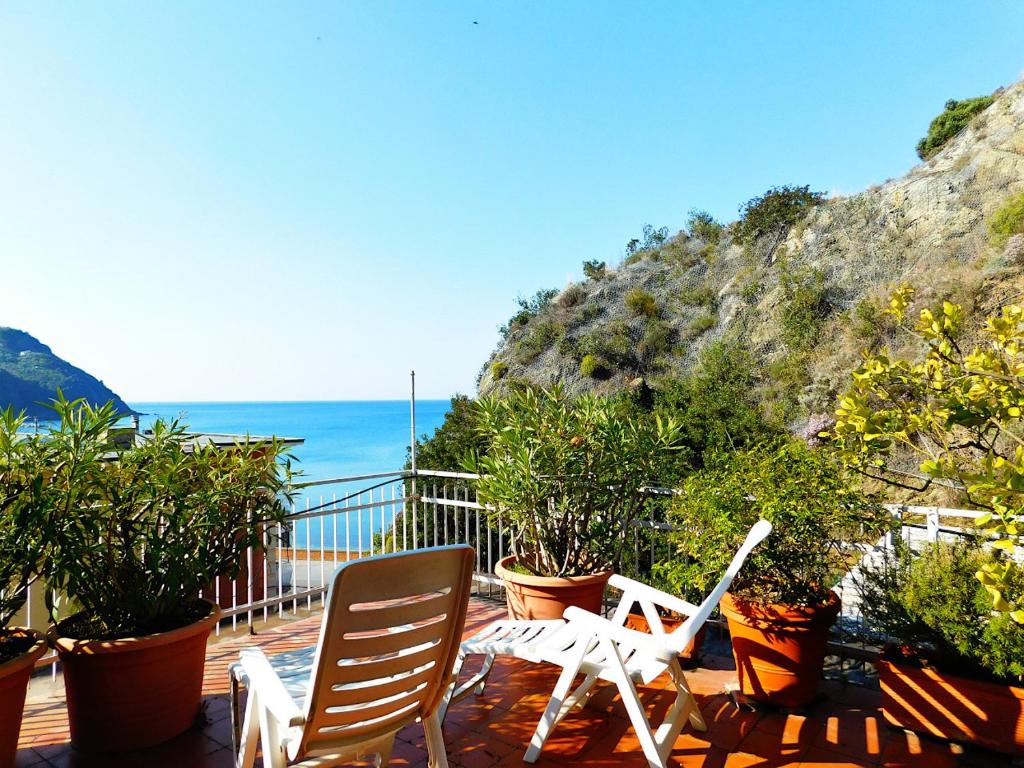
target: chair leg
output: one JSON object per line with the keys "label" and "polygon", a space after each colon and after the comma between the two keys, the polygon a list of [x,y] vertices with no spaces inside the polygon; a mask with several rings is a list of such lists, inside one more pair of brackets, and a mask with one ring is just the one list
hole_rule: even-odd
{"label": "chair leg", "polygon": [[453,682],[449,687],[439,708],[441,723],[445,719],[448,709],[452,704],[456,703],[475,691],[476,695],[482,695],[495,659],[495,654],[486,654],[483,664],[480,670],[460,685],[457,679],[465,660],[465,656],[460,652],[453,670]]}
{"label": "chair leg", "polygon": [[649,764],[653,768],[667,768],[667,755],[671,749],[671,745],[663,752],[655,738],[637,691],[623,663],[615,642],[605,638],[602,643],[607,653],[606,657],[622,700],[634,730]]}
{"label": "chair leg", "polygon": [[230,705],[230,710],[232,734],[232,744],[233,754],[238,755],[241,744],[241,724],[240,701],[240,684],[233,670],[229,670],[229,677]]}
{"label": "chair leg", "polygon": [[244,716],[240,731],[235,757],[236,768],[253,768],[260,734],[260,717],[256,710],[258,706],[258,697],[251,689],[247,698]]}
{"label": "chair leg", "polygon": [[578,641],[579,649],[575,656],[575,662],[564,667],[557,681],[544,713],[539,721],[523,760],[530,763],[535,762],[539,757],[544,744],[555,726],[583,697],[593,685],[597,676],[588,676],[572,696],[568,696],[571,686],[582,664],[583,658],[589,650],[589,642]]}
{"label": "chair leg", "polygon": [[441,722],[438,716],[438,711],[423,719],[423,723],[428,754],[428,768],[448,768],[446,749],[441,728]]}
{"label": "chair leg", "polygon": [[[284,744],[282,742],[278,721],[266,707],[257,705],[259,710],[260,737],[264,768],[285,768],[287,761]],[[256,698],[254,690],[250,689],[250,699]]]}
{"label": "chair leg", "polygon": [[375,759],[375,768],[388,768],[394,743],[395,734],[393,733],[389,736],[382,739],[377,748],[377,755]]}

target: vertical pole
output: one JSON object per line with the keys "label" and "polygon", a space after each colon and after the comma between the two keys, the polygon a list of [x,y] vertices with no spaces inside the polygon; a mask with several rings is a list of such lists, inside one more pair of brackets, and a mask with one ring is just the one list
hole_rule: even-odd
{"label": "vertical pole", "polygon": [[416,405],[415,382],[415,370],[410,372],[410,452],[412,499],[413,543],[413,548],[417,549],[417,520],[418,504],[416,499],[417,493],[417,457],[416,434]]}

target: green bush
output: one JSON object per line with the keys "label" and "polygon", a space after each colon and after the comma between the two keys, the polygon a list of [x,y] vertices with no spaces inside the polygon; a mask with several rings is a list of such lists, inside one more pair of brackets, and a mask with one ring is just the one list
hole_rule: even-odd
{"label": "green bush", "polygon": [[558,296],[557,303],[559,307],[566,308],[570,308],[578,305],[583,302],[586,297],[586,291],[580,284],[571,284]]}
{"label": "green bush", "polygon": [[716,315],[706,312],[698,315],[690,320],[686,326],[686,337],[693,338],[702,334],[715,327],[717,323]]}
{"label": "green bush", "polygon": [[684,288],[680,293],[679,298],[683,304],[691,306],[701,306],[710,309],[714,309],[717,305],[717,293],[710,285],[702,284]]}
{"label": "green bush", "polygon": [[783,272],[782,277],[783,301],[780,307],[781,336],[786,343],[797,350],[803,350],[809,347],[817,338],[823,324],[833,310],[825,284],[824,275],[819,269],[809,273],[793,273]]}
{"label": "green bush", "polygon": [[[957,542],[926,545],[920,553],[914,554],[903,540],[896,537],[894,550],[876,567],[862,570],[858,583],[863,614],[869,626],[901,644],[916,648],[925,659],[948,671],[1018,684],[1024,672],[1024,627],[1014,622],[1008,614],[993,614],[989,593],[975,577],[992,559],[975,540],[964,539]],[[1024,572],[1017,571],[1007,589],[1018,594],[1024,592]]]}
{"label": "green bush", "polygon": [[687,228],[691,236],[699,239],[708,244],[719,244],[723,231],[723,225],[714,219],[712,215],[706,211],[697,209],[691,209],[687,222]]}
{"label": "green bush", "polygon": [[499,333],[503,339],[507,339],[510,334],[527,326],[530,320],[549,308],[553,299],[560,292],[556,289],[542,289],[529,298],[518,297],[517,302],[519,309],[505,325],[499,327]]}
{"label": "green bush", "polygon": [[736,235],[738,240],[745,243],[750,243],[765,235],[780,236],[800,220],[814,207],[820,204],[824,199],[824,193],[810,191],[809,186],[787,186],[770,188],[761,196],[753,198],[739,207],[740,218],[736,225]]}
{"label": "green bush", "polygon": [[514,347],[516,361],[523,365],[528,365],[558,341],[564,333],[564,328],[554,320],[542,319],[531,323],[525,336],[517,341]]}
{"label": "green bush", "polygon": [[[456,395],[451,398],[449,408],[440,427],[437,427],[431,435],[423,434],[417,438],[417,461],[418,467],[437,470],[454,470],[461,466],[466,457],[472,452],[485,453],[487,448],[486,443],[477,432],[474,411],[474,401],[464,395]],[[411,469],[411,459],[407,448],[406,469]]]}
{"label": "green bush", "polygon": [[634,288],[627,292],[625,296],[625,305],[634,316],[638,316],[655,317],[659,312],[657,302],[654,296],[648,292],[640,288]]}
{"label": "green bush", "polygon": [[998,247],[1003,247],[1012,235],[1024,233],[1024,192],[1011,197],[992,215],[988,225],[991,242]]}
{"label": "green bush", "polygon": [[651,362],[670,351],[673,338],[673,331],[670,325],[660,320],[653,320],[647,324],[637,350],[638,357],[643,361]]}
{"label": "green bush", "polygon": [[601,328],[597,328],[580,338],[578,346],[579,352],[584,355],[593,354],[615,367],[624,368],[634,364],[632,335],[629,326],[623,321],[614,321]]}
{"label": "green bush", "polygon": [[607,363],[597,355],[593,354],[588,354],[583,356],[580,362],[580,372],[583,377],[598,379],[606,378],[610,372]]}
{"label": "green bush", "polygon": [[681,379],[675,379],[659,389],[655,396],[654,409],[657,414],[675,419],[681,426],[681,472],[704,466],[705,458],[720,452],[741,449],[781,434],[781,427],[766,420],[759,407],[756,397],[758,383],[753,357],[747,349],[735,343],[721,341],[710,344],[701,351],[694,370]]}
{"label": "green bush", "polygon": [[491,376],[493,380],[498,381],[505,377],[508,371],[508,365],[503,361],[494,361],[491,365]]}
{"label": "green bush", "polygon": [[592,260],[583,262],[583,272],[586,279],[597,280],[603,279],[606,275],[606,264],[604,261]]}
{"label": "green bush", "polygon": [[992,96],[983,96],[960,101],[950,99],[946,102],[944,111],[932,120],[926,136],[919,141],[916,148],[919,159],[926,160],[938,153],[946,143],[961,131],[971,122],[972,118],[992,104],[994,100]]}
{"label": "green bush", "polygon": [[468,458],[464,468],[481,476],[477,483],[477,499],[501,515],[519,565],[540,576],[579,576],[619,565],[632,525],[648,502],[640,489],[662,475],[662,467],[671,460],[678,437],[678,426],[670,420],[637,418],[624,414],[613,399],[584,395],[572,400],[559,388],[548,390],[522,389],[505,398],[481,397],[477,409],[478,430],[490,447],[486,456]]}
{"label": "green bush", "polygon": [[759,518],[773,522],[773,534],[752,554],[735,582],[731,592],[752,601],[790,605],[819,605],[827,600],[831,586],[847,570],[850,558],[858,555],[858,545],[875,541],[892,526],[891,515],[864,492],[828,454],[791,440],[782,440],[745,450],[717,455],[708,467],[688,477],[670,509],[670,520],[678,531],[672,539],[681,562],[734,551]]}

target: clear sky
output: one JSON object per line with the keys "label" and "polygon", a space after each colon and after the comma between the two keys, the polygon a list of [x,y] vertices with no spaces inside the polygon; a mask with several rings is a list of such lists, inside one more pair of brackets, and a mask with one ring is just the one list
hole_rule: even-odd
{"label": "clear sky", "polygon": [[0,11],[0,323],[27,330],[131,400],[379,399],[404,397],[411,367],[426,398],[473,391],[476,373],[497,340],[496,327],[514,311],[516,297],[579,278],[583,259],[617,260],[645,223],[679,229],[692,206],[732,220],[739,203],[776,184],[797,183],[832,192],[851,192],[906,171],[915,162],[914,145],[947,99],[976,96],[1018,79],[1024,69],[1024,2],[756,2],[590,3],[374,2],[358,3],[2,3]]}

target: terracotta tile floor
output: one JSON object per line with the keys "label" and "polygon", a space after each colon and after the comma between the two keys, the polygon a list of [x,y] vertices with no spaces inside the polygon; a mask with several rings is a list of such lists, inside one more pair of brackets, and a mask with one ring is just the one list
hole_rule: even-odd
{"label": "terracotta tile floor", "polygon": [[[953,766],[1010,766],[1008,758],[940,743],[888,728],[879,715],[879,693],[857,686],[825,682],[822,699],[802,715],[738,710],[722,688],[735,677],[731,659],[706,655],[701,668],[687,673],[709,726],[705,734],[686,729],[677,741],[672,756],[675,764],[697,768],[810,766],[919,766],[926,768]],[[226,670],[242,645],[259,644],[270,654],[316,642],[320,617],[311,617],[209,646],[204,687],[205,711],[204,724],[159,747],[139,753],[113,756],[85,755],[70,749],[63,694],[29,697],[16,766],[160,768],[165,766],[205,768],[233,766]],[[558,674],[554,669],[499,657],[484,696],[463,701],[450,710],[444,728],[450,763],[461,768],[522,767],[522,755]],[[585,709],[569,715],[553,733],[537,765],[600,768],[647,765],[618,700],[604,714]],[[401,732],[393,753],[392,766],[426,766],[427,755],[421,726],[413,725]],[[470,633],[504,614],[503,606],[493,602],[473,599],[466,631]],[[671,697],[661,684],[641,691],[651,717],[661,719]]]}

